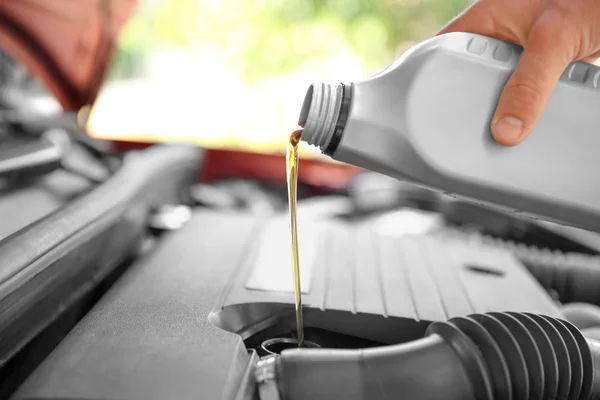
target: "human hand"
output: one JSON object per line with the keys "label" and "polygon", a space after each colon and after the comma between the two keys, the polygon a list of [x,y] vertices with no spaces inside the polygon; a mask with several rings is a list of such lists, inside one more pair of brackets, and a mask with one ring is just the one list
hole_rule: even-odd
{"label": "human hand", "polygon": [[448,24],[439,34],[451,32],[469,32],[497,38],[523,46],[524,51],[517,67],[504,88],[491,124],[492,136],[503,145],[512,146],[522,142],[531,131],[541,116],[548,101],[560,77],[570,62],[600,57],[600,1],[596,0],[478,0],[462,14]]}

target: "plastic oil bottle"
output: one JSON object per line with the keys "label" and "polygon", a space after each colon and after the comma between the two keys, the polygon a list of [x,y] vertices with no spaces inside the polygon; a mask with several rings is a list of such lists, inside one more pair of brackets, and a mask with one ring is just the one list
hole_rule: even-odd
{"label": "plastic oil bottle", "polygon": [[519,61],[522,49],[518,46],[488,37],[465,33],[450,33],[422,42],[406,52],[386,70],[365,80],[344,84],[312,84],[308,90],[298,123],[304,128],[301,140],[320,148],[322,152],[338,160],[475,202],[509,211],[600,232],[600,68],[581,62],[573,63],[566,69],[554,91],[542,117],[526,140],[518,146],[506,147],[496,143],[490,132],[490,124],[502,89]]}

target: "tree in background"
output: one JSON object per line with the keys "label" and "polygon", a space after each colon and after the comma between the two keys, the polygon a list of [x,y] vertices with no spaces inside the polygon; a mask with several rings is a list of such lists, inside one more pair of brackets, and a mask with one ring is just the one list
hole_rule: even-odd
{"label": "tree in background", "polygon": [[138,75],[148,54],[166,47],[199,48],[210,49],[238,67],[248,81],[254,81],[269,76],[286,74],[308,61],[325,57],[342,47],[349,48],[358,55],[368,70],[376,70],[389,63],[411,44],[427,37],[469,5],[470,0],[169,0],[142,0],[141,6],[122,34],[112,73],[113,78],[123,78]]}

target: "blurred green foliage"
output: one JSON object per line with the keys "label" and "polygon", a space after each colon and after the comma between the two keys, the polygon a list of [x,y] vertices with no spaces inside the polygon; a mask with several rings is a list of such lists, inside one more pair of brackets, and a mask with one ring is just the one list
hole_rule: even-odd
{"label": "blurred green foliage", "polygon": [[381,68],[391,61],[410,44],[432,34],[469,5],[473,0],[168,0],[142,0],[139,9],[123,31],[113,70],[113,77],[124,77],[136,75],[147,56],[156,50],[164,47],[207,48],[224,57],[231,63],[238,66],[248,80],[252,81],[263,77],[286,73],[308,60],[326,56],[341,46],[346,46],[360,56],[366,68]]}

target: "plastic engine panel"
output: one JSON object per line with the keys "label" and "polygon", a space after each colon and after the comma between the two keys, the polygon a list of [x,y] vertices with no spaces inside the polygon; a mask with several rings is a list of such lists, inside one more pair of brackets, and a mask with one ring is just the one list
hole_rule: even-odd
{"label": "plastic engine panel", "polygon": [[[257,359],[255,349],[265,337],[293,334],[293,308],[286,214],[267,220],[255,216],[202,210],[183,229],[168,234],[153,252],[138,260],[22,386],[14,399],[76,398],[81,399],[246,399],[255,396],[250,373]],[[328,347],[352,348],[404,342],[421,337],[430,323],[470,314],[497,311],[528,312],[560,317],[560,311],[542,288],[507,251],[481,251],[477,246],[449,240],[417,235],[395,237],[376,235],[366,226],[330,221],[313,222],[303,219],[300,228],[302,278],[306,328]]]}

